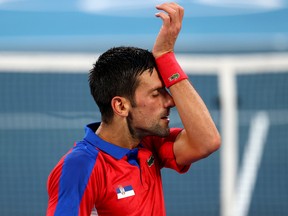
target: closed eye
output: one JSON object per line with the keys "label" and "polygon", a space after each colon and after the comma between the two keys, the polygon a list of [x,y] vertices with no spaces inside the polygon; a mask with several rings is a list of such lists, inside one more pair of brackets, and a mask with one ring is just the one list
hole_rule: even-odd
{"label": "closed eye", "polygon": [[152,97],[156,97],[160,95],[161,94],[165,94],[166,92],[165,86],[164,88],[160,88],[156,89],[152,92]]}
{"label": "closed eye", "polygon": [[160,95],[159,91],[155,91],[152,93],[152,97],[158,97]]}

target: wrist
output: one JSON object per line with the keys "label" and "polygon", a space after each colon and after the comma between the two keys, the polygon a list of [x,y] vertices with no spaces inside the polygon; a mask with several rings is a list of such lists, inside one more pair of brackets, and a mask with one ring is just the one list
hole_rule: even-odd
{"label": "wrist", "polygon": [[188,77],[182,69],[178,63],[173,52],[170,52],[166,53],[157,58],[156,59],[156,63],[158,71],[159,72],[166,87],[168,88],[173,85],[185,79],[188,79]]}

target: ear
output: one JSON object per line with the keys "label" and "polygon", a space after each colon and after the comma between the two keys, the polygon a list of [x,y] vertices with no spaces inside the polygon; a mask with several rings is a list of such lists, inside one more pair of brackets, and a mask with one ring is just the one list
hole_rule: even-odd
{"label": "ear", "polygon": [[111,103],[112,108],[114,112],[114,114],[124,117],[127,117],[129,112],[130,105],[129,100],[126,99],[126,98],[118,96],[114,96],[116,97],[112,98]]}

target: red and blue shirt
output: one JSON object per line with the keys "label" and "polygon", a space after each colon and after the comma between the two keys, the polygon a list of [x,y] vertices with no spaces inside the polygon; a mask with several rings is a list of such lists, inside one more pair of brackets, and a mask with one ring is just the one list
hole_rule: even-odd
{"label": "red and blue shirt", "polygon": [[173,151],[173,145],[175,140],[181,129],[175,128],[171,129],[169,137],[163,138],[152,136],[143,139],[137,148],[131,150],[114,145],[103,140],[94,133],[99,126],[99,123],[89,125],[85,128],[86,132],[84,139],[80,141],[65,155],[61,159],[49,175],[47,186],[49,198],[47,212],[47,216],[55,215],[68,216],[78,215],[83,216],[90,216],[92,209],[96,209],[99,216],[105,215],[130,216],[142,215],[157,216],[165,215],[165,208],[160,169],[164,167],[171,168],[180,173],[186,172],[190,166],[177,166]]}

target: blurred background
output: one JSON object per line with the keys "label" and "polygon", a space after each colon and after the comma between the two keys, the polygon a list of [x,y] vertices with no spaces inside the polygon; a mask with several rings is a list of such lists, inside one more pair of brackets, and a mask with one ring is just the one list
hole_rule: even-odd
{"label": "blurred background", "polygon": [[[162,171],[167,212],[168,216],[192,215],[205,216],[281,216],[288,215],[288,176],[287,172],[288,134],[288,0],[186,0],[177,2],[185,7],[185,16],[181,34],[178,39],[175,50],[178,60],[189,75],[190,80],[206,103],[222,135],[223,143],[220,150],[206,159],[195,163],[187,174],[181,175],[166,169]],[[0,216],[23,215],[45,215],[47,204],[46,184],[48,175],[60,158],[64,154],[72,147],[74,142],[83,138],[85,124],[100,120],[100,114],[90,95],[87,80],[88,71],[101,53],[111,47],[120,45],[135,46],[151,49],[161,25],[161,20],[155,17],[155,5],[164,2],[155,0],[138,1],[126,0],[73,0],[67,1],[21,0],[0,0],[0,212]],[[171,126],[181,127],[182,125],[175,109],[171,114]]]}

